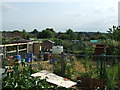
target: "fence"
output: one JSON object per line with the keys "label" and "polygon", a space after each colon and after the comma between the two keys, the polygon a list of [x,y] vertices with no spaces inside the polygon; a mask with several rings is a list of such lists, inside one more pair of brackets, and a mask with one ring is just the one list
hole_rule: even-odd
{"label": "fence", "polygon": [[[110,86],[114,85],[119,86],[120,76],[120,56],[118,55],[103,55],[105,54],[99,55],[85,55],[67,54],[63,53],[61,54],[43,53],[27,53],[29,54],[24,53],[20,53],[21,57],[21,61],[25,61],[26,59],[26,65],[30,66],[31,70],[31,75],[34,71],[35,72],[42,70],[47,70],[55,73],[64,77],[66,77],[74,80],[78,78],[79,77],[84,77],[100,79],[104,79],[107,84],[106,85]],[[8,65],[14,65],[14,59],[13,62],[11,60],[7,60],[9,59],[11,55],[14,56],[15,54],[7,54],[8,59],[3,59],[3,67],[6,66],[6,62],[8,62],[7,66]],[[28,62],[27,59],[27,58],[29,58]],[[11,62],[12,64],[9,63]]]}

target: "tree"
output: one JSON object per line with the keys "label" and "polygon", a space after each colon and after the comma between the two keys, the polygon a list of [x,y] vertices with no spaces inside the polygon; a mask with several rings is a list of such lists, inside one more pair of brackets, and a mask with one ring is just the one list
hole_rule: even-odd
{"label": "tree", "polygon": [[23,34],[23,38],[28,40],[29,38],[29,36],[25,29],[24,28],[22,32]]}
{"label": "tree", "polygon": [[44,31],[40,32],[39,31],[38,38],[54,38],[54,36],[55,36],[53,32],[49,30],[42,30]]}
{"label": "tree", "polygon": [[102,34],[97,38],[100,40],[106,40],[107,38],[106,34]]}
{"label": "tree", "polygon": [[67,39],[70,40],[76,40],[77,38],[76,32],[75,34],[72,29],[68,29],[66,32],[67,35]]}
{"label": "tree", "polygon": [[112,28],[108,28],[110,29],[106,32],[108,32],[108,37],[113,40],[120,41],[120,37],[119,39],[120,33],[120,29],[118,27],[114,26]]}
{"label": "tree", "polygon": [[30,33],[32,33],[36,35],[39,33],[37,29],[35,29]]}
{"label": "tree", "polygon": [[69,29],[65,32],[69,35],[73,33],[73,30],[71,29]]}
{"label": "tree", "polygon": [[13,33],[16,32],[21,32],[18,30],[14,30]]}
{"label": "tree", "polygon": [[54,42],[55,42],[54,45],[62,45],[62,40],[60,39],[56,39],[55,37]]}
{"label": "tree", "polygon": [[46,30],[48,30],[54,33],[56,32],[52,29],[54,28],[46,28]]}
{"label": "tree", "polygon": [[66,40],[68,37],[69,36],[65,34],[61,34],[63,35],[60,35],[59,39]]}
{"label": "tree", "polygon": [[80,33],[78,33],[77,38],[78,40],[82,40],[82,34]]}

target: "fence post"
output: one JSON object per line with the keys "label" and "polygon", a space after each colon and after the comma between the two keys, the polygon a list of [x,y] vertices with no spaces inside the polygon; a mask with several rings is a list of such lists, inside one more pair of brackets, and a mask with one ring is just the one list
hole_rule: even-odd
{"label": "fence post", "polygon": [[32,65],[33,55],[34,54],[30,53],[30,68],[29,66],[30,70],[30,74],[32,74]]}
{"label": "fence post", "polygon": [[103,54],[103,61],[104,59],[103,65],[104,63],[103,70],[103,78],[105,78],[106,70],[106,56],[107,55]]}
{"label": "fence post", "polygon": [[65,76],[65,71],[66,61],[66,57],[64,53],[61,53],[61,75],[64,76]]}
{"label": "fence post", "polygon": [[6,52],[7,54],[6,47],[4,44],[3,50],[4,56],[3,54],[4,58],[6,58]]}
{"label": "fence post", "polygon": [[103,67],[102,69],[103,65],[103,61],[101,56],[100,65],[100,77],[102,80],[103,72]]}
{"label": "fence post", "polygon": [[16,45],[17,49],[16,52],[18,56],[19,54],[19,45],[17,43],[17,47]]}
{"label": "fence post", "polygon": [[100,60],[101,58],[100,63],[101,61],[100,68],[100,77],[101,79],[105,77],[104,76],[106,71],[106,58],[105,54],[101,54],[101,56]]}
{"label": "fence post", "polygon": [[39,56],[40,54],[38,62],[39,68],[40,71],[41,69],[41,64],[40,64],[42,60],[42,53],[40,51]]}

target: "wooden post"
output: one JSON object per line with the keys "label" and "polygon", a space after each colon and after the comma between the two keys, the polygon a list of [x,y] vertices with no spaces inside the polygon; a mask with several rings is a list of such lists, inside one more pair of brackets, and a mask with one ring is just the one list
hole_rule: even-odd
{"label": "wooden post", "polygon": [[4,52],[3,58],[6,58],[6,52],[7,54],[6,47],[5,45],[3,48],[3,54]]}
{"label": "wooden post", "polygon": [[65,71],[66,61],[66,57],[64,53],[61,53],[61,75],[64,76],[65,76]]}
{"label": "wooden post", "polygon": [[18,56],[19,54],[19,45],[17,43],[17,47],[16,45],[17,49],[16,52]]}
{"label": "wooden post", "polygon": [[99,61],[101,61],[100,68],[100,77],[102,80],[103,76],[103,61],[101,56],[101,60]]}
{"label": "wooden post", "polygon": [[28,48],[29,50],[29,43],[27,41],[27,53],[29,53]]}
{"label": "wooden post", "polygon": [[101,59],[100,72],[100,77],[101,79],[105,78],[104,75],[105,77],[106,69],[106,58],[105,54],[101,54]]}
{"label": "wooden post", "polygon": [[42,54],[40,52],[40,57],[38,61],[39,69],[40,71],[41,69],[41,65],[40,64],[42,60]]}
{"label": "wooden post", "polygon": [[32,58],[33,54],[31,52],[30,57],[30,74],[32,74],[32,62],[33,56]]}

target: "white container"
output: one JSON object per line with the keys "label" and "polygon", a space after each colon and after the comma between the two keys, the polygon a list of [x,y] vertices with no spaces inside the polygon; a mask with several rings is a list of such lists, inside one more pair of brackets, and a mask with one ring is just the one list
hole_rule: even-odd
{"label": "white container", "polygon": [[52,53],[57,54],[61,54],[63,51],[63,46],[53,46],[52,49]]}

